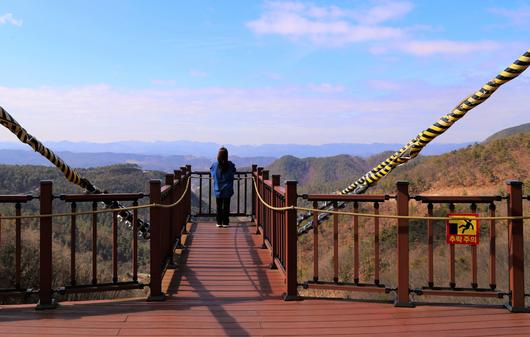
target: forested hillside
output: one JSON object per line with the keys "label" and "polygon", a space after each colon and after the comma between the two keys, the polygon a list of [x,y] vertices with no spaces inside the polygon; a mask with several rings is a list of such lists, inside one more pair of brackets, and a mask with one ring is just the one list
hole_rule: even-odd
{"label": "forested hillside", "polygon": [[411,182],[412,189],[419,192],[440,193],[452,192],[461,193],[496,193],[505,189],[505,180],[514,179],[524,181],[527,189],[530,182],[530,133],[520,133],[515,135],[469,146],[463,149],[439,156],[428,156],[419,158],[409,165],[398,168],[381,182],[379,188],[386,191],[392,190],[397,180],[407,180]]}
{"label": "forested hillside", "polygon": [[[0,165],[0,194],[29,193],[36,191],[41,180],[52,180],[54,185],[54,191],[58,193],[80,193],[84,191],[81,188],[67,181],[63,175],[57,168],[53,167],[26,165]],[[143,192],[147,191],[149,180],[156,178],[162,178],[165,173],[157,171],[144,171],[136,165],[130,164],[115,165],[85,169],[75,169],[80,175],[87,178],[94,184],[100,188],[112,192]]]}
{"label": "forested hillside", "polygon": [[507,138],[516,134],[526,133],[530,133],[530,123],[526,123],[521,125],[520,125],[502,130],[494,134],[487,138],[484,142],[487,142],[499,139]]}
{"label": "forested hillside", "polygon": [[350,182],[352,176],[358,176],[364,173],[368,167],[367,161],[359,157],[354,157],[346,155],[318,158],[307,158],[301,159],[291,156],[285,156],[276,161],[267,168],[271,174],[280,174],[283,180],[298,180],[301,192],[310,192],[314,191],[331,192]]}
{"label": "forested hillside", "polygon": [[[439,156],[421,156],[393,171],[368,193],[394,193],[396,180],[408,180],[411,184],[412,193],[445,194],[496,194],[505,191],[505,179],[517,179],[525,182],[525,193],[530,193],[530,133],[509,132],[502,136]],[[320,193],[333,192],[346,186],[369,170],[393,152],[386,152],[367,158],[353,157],[348,155],[320,158],[299,158],[287,156],[281,158],[268,167],[271,174],[282,174],[282,180],[293,179],[299,181],[300,193]],[[68,182],[56,168],[39,166],[0,165],[0,194],[28,193],[38,195],[39,181],[44,180],[53,180],[55,194],[74,192],[83,192],[80,188]],[[86,177],[99,187],[110,192],[147,192],[149,180],[155,178],[163,178],[164,173],[157,171],[144,171],[136,165],[115,165],[104,167],[77,170],[81,175]],[[69,219],[57,218],[54,222],[54,283],[67,285],[69,274]],[[38,223],[34,221],[24,221],[22,227],[23,254],[22,259],[23,284],[34,287],[36,283],[35,267],[38,263]],[[0,258],[0,288],[13,284],[14,248],[14,227],[6,221],[1,225]],[[89,269],[91,255],[91,224],[89,218],[80,217],[78,224],[78,274],[80,280],[89,280],[91,273]],[[98,257],[101,261],[98,276],[104,280],[109,278],[112,234],[109,218],[102,217],[98,230]],[[395,240],[395,223],[386,220],[381,222],[382,248],[382,274],[392,277]],[[346,267],[340,276],[346,280],[351,278],[349,265],[352,259],[351,219],[340,217],[341,261],[346,261]],[[361,271],[364,279],[372,276],[370,242],[371,225],[364,222],[360,229],[362,241]],[[425,229],[424,223],[415,223],[411,230],[411,264],[424,264],[422,234]],[[129,270],[130,264],[132,231],[120,230],[119,243],[119,261],[124,270]],[[300,261],[307,261],[313,247],[309,236],[304,236],[300,238]],[[148,241],[140,243],[139,260],[141,270],[147,271],[148,261]],[[38,200],[34,200],[22,208],[25,215],[36,211]],[[468,257],[463,257],[457,270],[465,273],[469,268]],[[13,205],[0,205],[0,214],[14,214]],[[303,279],[309,275],[309,264],[301,263],[299,272]],[[331,243],[328,228],[322,225],[323,243]],[[504,248],[507,240],[501,230],[497,245]],[[326,247],[321,256],[322,261],[330,261],[330,251]],[[55,211],[68,211],[65,204],[58,202]],[[384,204],[381,209],[382,213],[394,212],[391,206]],[[327,275],[331,272],[326,264],[321,275]],[[499,271],[506,267],[502,261],[499,264]],[[437,259],[442,257],[443,251],[437,252]]]}
{"label": "forested hillside", "polygon": [[[524,181],[530,186],[530,133],[516,133],[512,135],[503,137],[479,144],[470,145],[466,148],[435,156],[420,156],[412,160],[407,164],[397,168],[369,191],[390,192],[394,190],[395,182],[399,180],[408,180],[411,184],[411,188],[415,191],[426,191],[434,193],[441,193],[450,191],[457,192],[470,191],[495,193],[500,188],[504,188],[504,180],[509,179],[516,179]],[[301,159],[290,156],[282,157],[267,168],[271,173],[280,174],[287,179],[299,180],[300,190],[305,193],[330,192],[338,190],[347,186],[372,168],[393,152],[385,153],[367,158],[353,157],[344,155],[340,156],[320,158],[307,158]]]}
{"label": "forested hillside", "polygon": [[[54,184],[54,194],[71,193],[83,193],[82,189],[67,181],[56,168],[39,166],[0,165],[0,194],[13,194],[20,193],[38,195],[40,180],[52,180]],[[78,173],[87,178],[100,188],[112,192],[148,192],[149,179],[163,178],[163,172],[151,171],[144,171],[135,165],[115,165],[90,169],[78,169]],[[21,259],[22,287],[34,288],[38,286],[39,229],[38,220],[23,220],[21,225],[22,253]],[[56,286],[68,284],[70,275],[69,264],[70,231],[71,227],[69,218],[60,217],[53,220],[53,281]],[[13,221],[0,221],[0,288],[8,288],[14,285],[15,241],[15,227]],[[91,277],[92,227],[90,217],[80,215],[77,219],[77,257],[76,271],[79,283],[90,282]],[[107,281],[111,279],[112,233],[110,215],[99,215],[98,220],[98,279]],[[120,280],[126,279],[126,271],[131,271],[131,241],[135,233],[121,225],[118,231],[118,259],[120,263]],[[147,272],[149,259],[148,241],[140,240],[138,255],[140,271]],[[38,200],[34,200],[22,205],[21,209],[23,215],[38,213]],[[0,214],[14,215],[14,204],[0,204]],[[56,200],[54,204],[54,212],[67,212],[71,209],[63,202]],[[103,296],[118,296],[114,293],[85,295],[91,298],[99,298]],[[80,211],[91,209],[90,203],[79,203],[78,207]],[[144,211],[140,211],[140,215],[145,218],[148,214]],[[143,198],[140,203],[147,203],[149,198]],[[35,297],[29,297],[27,301],[35,301]]]}
{"label": "forested hillside", "polygon": [[[506,180],[513,179],[524,181],[526,194],[530,193],[530,133],[508,132],[502,136],[439,156],[425,156],[416,158],[409,163],[396,169],[377,185],[370,189],[368,193],[395,193],[395,185],[398,180],[406,180],[410,182],[411,193],[457,195],[488,195],[506,193]],[[300,159],[291,157],[283,157],[268,168],[273,173],[285,173],[287,178],[298,179],[302,193],[315,193],[335,191],[346,186],[391,154],[385,153],[367,159],[345,156]],[[427,226],[425,221],[413,220],[410,224],[410,245],[411,283],[418,286],[425,285],[427,272],[426,249]],[[392,284],[395,280],[396,221],[384,219],[380,223],[381,257],[381,280]],[[347,282],[353,280],[353,237],[351,216],[340,216],[339,221],[339,242],[340,280]],[[360,272],[361,282],[369,282],[374,277],[373,252],[374,242],[373,237],[374,229],[372,220],[361,220],[359,226],[360,248]],[[320,277],[324,280],[332,280],[332,224],[328,221],[320,224]],[[301,282],[312,279],[312,267],[313,241],[311,233],[299,236],[299,278]],[[505,290],[507,282],[507,258],[505,254],[508,240],[505,222],[498,222],[496,247],[500,251],[497,262],[497,282]],[[444,236],[445,228],[444,222],[435,222],[434,258],[440,271],[447,270],[447,253]],[[465,284],[471,268],[470,254],[458,253],[456,266],[457,284]],[[478,260],[481,267],[488,264],[487,244],[479,246]],[[426,212],[426,206],[412,202],[410,213],[423,216]],[[382,214],[395,214],[395,206],[390,202],[382,205],[380,209]],[[448,212],[446,205],[436,205],[434,210],[436,215],[445,216]],[[448,281],[446,275],[438,271],[435,275],[435,280],[439,285]],[[487,243],[489,233],[488,224],[482,227],[481,240]],[[487,285],[487,273],[479,273],[479,284]],[[498,215],[505,215],[505,207],[498,202]],[[469,211],[469,205],[457,205],[457,211]],[[363,204],[361,211],[372,211],[371,205]],[[525,203],[525,214],[530,213],[530,203]],[[337,296],[332,291],[320,296]],[[525,257],[527,265],[530,260],[530,250]],[[487,208],[483,208],[480,215],[487,215]],[[530,235],[530,229],[525,228],[525,236]],[[350,204],[345,210],[353,210]]]}

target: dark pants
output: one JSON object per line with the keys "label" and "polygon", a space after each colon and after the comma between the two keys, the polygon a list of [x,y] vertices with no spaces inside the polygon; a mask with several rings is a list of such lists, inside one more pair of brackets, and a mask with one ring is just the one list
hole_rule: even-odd
{"label": "dark pants", "polygon": [[230,204],[230,197],[226,197],[228,198],[216,198],[217,210],[216,221],[217,219],[217,224],[223,225],[227,225],[229,224]]}

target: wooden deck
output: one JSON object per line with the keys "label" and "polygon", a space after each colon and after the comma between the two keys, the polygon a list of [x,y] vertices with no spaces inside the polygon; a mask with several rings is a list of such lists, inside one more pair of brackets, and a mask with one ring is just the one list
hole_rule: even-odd
{"label": "wooden deck", "polygon": [[0,336],[56,335],[93,336],[300,336],[524,336],[530,335],[530,314],[510,314],[506,309],[462,306],[421,306],[414,308],[396,308],[389,304],[326,300],[307,300],[292,302],[283,302],[280,298],[283,288],[283,280],[280,273],[267,267],[270,260],[267,250],[260,248],[259,237],[254,234],[256,227],[243,223],[234,224],[230,229],[217,229],[213,223],[200,223],[194,225],[188,242],[190,246],[187,263],[175,272],[168,272],[164,281],[169,297],[165,302],[147,302],[143,299],[62,303],[58,309],[41,312],[34,311],[34,305],[0,307]]}

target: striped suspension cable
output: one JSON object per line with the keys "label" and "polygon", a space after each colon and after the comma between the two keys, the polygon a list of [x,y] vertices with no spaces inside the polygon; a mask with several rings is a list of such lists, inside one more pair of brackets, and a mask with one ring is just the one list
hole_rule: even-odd
{"label": "striped suspension cable", "polygon": [[102,193],[97,188],[86,179],[82,177],[78,174],[50,149],[43,145],[41,142],[31,135],[4,109],[0,106],[0,124],[4,126],[17,136],[20,141],[31,146],[34,151],[39,153],[49,160],[52,163],[63,173],[67,180],[81,187],[90,193]]}
{"label": "striped suspension cable", "polygon": [[[527,69],[530,65],[530,49],[520,57],[503,71],[477,91],[463,100],[448,114],[442,117],[428,128],[420,133],[399,150],[340,192],[342,194],[361,194],[391,172],[396,167],[407,162],[411,159],[415,158],[424,147],[435,138],[443,133],[453,125],[457,121],[463,117],[466,113],[486,100],[503,84],[515,78]],[[300,224],[304,221],[311,218],[313,214],[309,213],[300,216],[298,223]],[[305,227],[310,229],[313,220],[309,220]],[[330,208],[328,204],[323,204],[322,210]],[[324,213],[319,214],[325,219],[327,215]],[[344,206],[344,203],[340,203],[340,207]]]}
{"label": "striped suspension cable", "polygon": [[[58,168],[63,174],[67,180],[83,188],[87,193],[94,194],[99,194],[106,193],[94,185],[87,179],[82,177],[76,172],[51,150],[45,146],[37,139],[27,132],[4,108],[0,106],[0,124],[4,126],[17,136],[20,141],[31,146],[34,151],[39,153],[46,158]],[[150,224],[138,218],[139,231],[138,235],[142,238],[148,239],[150,235]],[[127,210],[119,211],[119,215],[123,222],[128,224],[132,229],[133,214]],[[115,201],[105,202],[105,208],[124,208],[121,204]]]}
{"label": "striped suspension cable", "polygon": [[428,128],[420,133],[403,147],[363,176],[341,191],[341,194],[347,194],[352,192],[356,194],[364,193],[368,188],[374,185],[382,178],[392,171],[396,167],[407,162],[411,159],[415,158],[424,147],[430,142],[448,129],[468,112],[488,99],[499,87],[520,75],[523,72],[530,66],[530,49],[494,78],[488,82],[477,91],[463,100],[449,113],[442,117]]}

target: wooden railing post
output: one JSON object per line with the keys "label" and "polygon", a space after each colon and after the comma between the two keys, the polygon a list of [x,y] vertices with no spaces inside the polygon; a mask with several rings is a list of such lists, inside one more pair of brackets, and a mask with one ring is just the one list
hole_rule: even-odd
{"label": "wooden railing post", "polygon": [[[285,266],[286,272],[286,291],[282,298],[285,300],[295,300],[299,299],[297,289],[298,285],[297,274],[297,241],[298,237],[297,228],[297,213],[296,208],[285,212],[285,240],[286,250]],[[297,181],[286,181],[285,192],[285,202],[286,206],[296,206],[298,197],[297,192]]]}
{"label": "wooden railing post", "polygon": [[[36,307],[37,310],[52,309],[58,307],[55,301],[52,297],[52,217],[42,217],[40,221],[40,277],[39,282],[40,286],[39,293],[39,301]],[[52,214],[52,202],[53,198],[52,193],[53,186],[51,181],[41,181],[40,186],[40,214],[45,215]]]}
{"label": "wooden railing post", "polygon": [[[186,223],[191,216],[191,195],[192,197],[191,190],[191,181],[190,183],[190,187],[188,191],[187,190],[186,201],[185,214],[185,218],[184,222]],[[192,170],[192,166],[190,165],[186,165],[186,169],[185,172],[183,172],[186,177],[187,178],[191,179]],[[187,183],[187,179],[184,185],[184,189]]]}
{"label": "wooden railing post", "polygon": [[[518,220],[510,220],[508,229],[509,269],[510,303],[506,305],[511,312],[520,312],[525,311],[525,296],[524,273],[524,249],[523,226],[523,219]],[[522,182],[518,181],[510,180],[507,181],[509,193],[508,210],[507,212],[508,216],[523,216],[523,207]]]}
{"label": "wooden railing post", "polygon": [[[267,248],[265,242],[267,238],[270,241],[269,235],[270,236],[269,230],[270,226],[270,222],[269,209],[264,205],[262,205],[262,248],[265,249]],[[267,196],[266,187],[265,181],[269,179],[269,170],[262,170],[262,176],[263,180],[261,186],[261,191],[260,196],[267,202]]]}
{"label": "wooden railing post", "polygon": [[[180,241],[183,225],[185,213],[184,215],[184,209],[181,204],[174,208],[174,222],[175,220],[174,228],[176,236],[175,239]],[[182,172],[178,170],[174,170],[174,175],[176,182],[177,186],[176,191],[177,191],[176,196],[176,200],[181,197],[182,192],[184,191],[185,185],[184,179],[182,177]]]}
{"label": "wooden railing post", "polygon": [[[277,218],[278,214],[274,211],[271,211],[271,231],[269,240],[271,243],[271,262],[270,269],[276,269],[275,259],[277,255],[278,249],[278,239],[277,241],[278,233],[278,227]],[[277,206],[275,202],[276,198],[275,195],[276,195],[274,190],[276,186],[280,185],[280,175],[272,175],[271,179],[272,185],[271,201],[271,205],[276,207]]]}
{"label": "wooden railing post", "polygon": [[[162,242],[161,219],[161,208],[153,207],[150,210],[150,290],[150,294],[148,298],[149,301],[161,301],[165,300],[165,296],[161,289],[162,279]],[[161,180],[155,179],[150,181],[150,203],[161,204]]]}
{"label": "wooden railing post", "polygon": [[[256,197],[254,185],[254,180],[250,181],[251,187],[251,213],[252,221],[256,222]],[[253,180],[256,176],[257,172],[257,165],[253,164],[252,167],[252,174]]]}
{"label": "wooden railing post", "polygon": [[[190,189],[188,190],[180,208],[183,213],[183,217],[182,234],[188,234],[186,225],[188,220],[191,216],[191,181],[190,183]],[[187,183],[187,179],[192,176],[191,175],[192,170],[191,165],[181,166],[181,176],[183,180],[183,187],[182,192],[185,188]],[[203,202],[199,199],[199,205]]]}
{"label": "wooden railing post", "polygon": [[262,174],[263,168],[258,166],[257,170],[256,183],[257,189],[255,205],[256,203],[256,234],[260,234],[260,230],[259,228],[262,224],[262,212],[263,206],[260,201],[258,195],[258,194],[262,196]]}
{"label": "wooden railing post", "polygon": [[[397,284],[397,297],[395,302],[395,306],[400,307],[412,307],[415,305],[410,301],[409,292],[409,219],[398,219],[397,238],[397,253],[398,257],[397,270],[398,275]],[[409,183],[404,181],[399,181],[397,184],[397,215],[404,216],[409,216]]]}
{"label": "wooden railing post", "polygon": [[[175,216],[175,211],[176,207],[166,209],[164,216],[166,217],[167,227],[167,233],[166,231],[167,238],[168,248],[167,252],[169,260],[169,264],[171,267],[175,267],[173,259],[174,252],[175,236],[176,238],[174,227],[176,220]],[[174,182],[175,174],[165,174],[165,185],[171,186],[170,195],[168,196],[166,204],[171,204],[176,201],[176,197],[177,187]]]}

